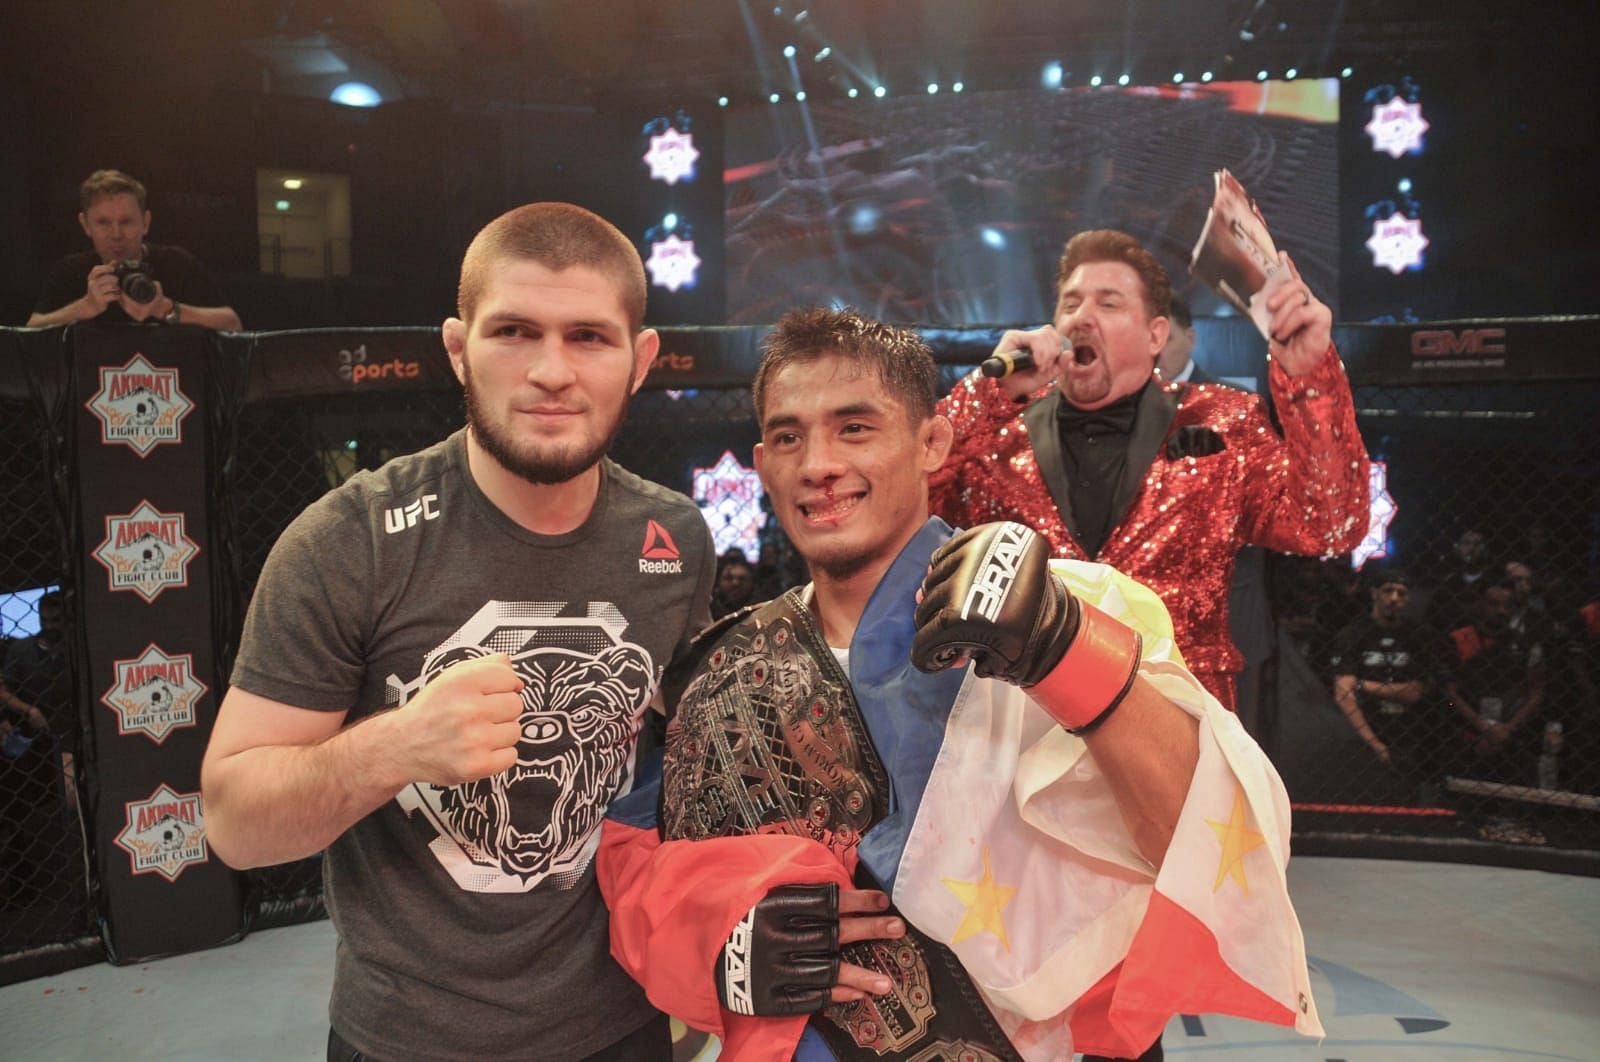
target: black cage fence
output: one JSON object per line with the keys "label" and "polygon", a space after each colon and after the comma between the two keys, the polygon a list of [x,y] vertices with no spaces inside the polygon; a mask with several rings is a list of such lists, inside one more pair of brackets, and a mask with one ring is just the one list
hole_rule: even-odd
{"label": "black cage fence", "polygon": [[[1248,721],[1283,775],[1295,803],[1296,850],[1509,862],[1596,872],[1600,859],[1600,615],[1595,603],[1600,582],[1600,380],[1357,387],[1358,422],[1379,471],[1372,488],[1381,515],[1363,558],[1267,558],[1264,598],[1271,620],[1258,671],[1259,697]],[[14,709],[13,654],[25,662],[54,600],[73,626],[71,566],[61,527],[71,492],[53,445],[79,410],[26,393],[3,398],[8,431],[0,433],[1,593],[5,602],[5,758],[0,760],[0,823],[5,841],[0,957],[81,938],[93,929],[93,867],[88,873],[74,799],[95,767],[91,747],[72,755],[92,693],[81,688],[70,662],[57,678],[43,729]],[[213,417],[214,508],[228,586],[216,623],[218,668],[225,676],[249,595],[273,541],[306,505],[353,474],[442,439],[464,422],[461,392],[449,379],[426,386],[249,399],[237,388]],[[739,548],[758,565],[769,593],[805,578],[749,477],[757,427],[745,379],[719,378],[695,389],[655,380],[633,402],[611,452],[624,466],[700,500],[722,548]],[[319,859],[249,872],[244,927],[279,924],[322,916]],[[966,367],[949,363],[941,376],[947,388]],[[225,344],[218,357],[248,358]]]}
{"label": "black cage fence", "polygon": [[[0,350],[6,383],[0,403],[0,561],[0,960],[9,954],[67,952],[91,943],[93,928],[79,782],[85,752],[75,656],[70,649],[77,615],[66,532],[65,483],[61,480],[65,411],[60,401],[59,336],[27,346],[6,344]],[[61,960],[48,959],[34,969],[43,973]],[[26,360],[37,356],[40,372],[27,371]]]}
{"label": "black cage fence", "polygon": [[1600,543],[1600,436],[1594,428],[1600,388],[1593,380],[1563,382],[1356,388],[1359,424],[1375,465],[1375,506],[1390,522],[1359,569],[1345,559],[1273,558],[1270,586],[1277,633],[1272,711],[1261,732],[1298,805],[1297,832],[1354,835],[1358,844],[1394,836],[1435,840],[1439,852],[1464,839],[1528,848],[1593,849],[1600,834],[1600,706],[1595,698],[1600,639],[1595,605]]}

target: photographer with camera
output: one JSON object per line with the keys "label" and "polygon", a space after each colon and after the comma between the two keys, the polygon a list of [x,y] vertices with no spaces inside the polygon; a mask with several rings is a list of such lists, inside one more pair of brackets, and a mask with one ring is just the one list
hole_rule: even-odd
{"label": "photographer with camera", "polygon": [[217,330],[238,331],[242,326],[237,313],[223,302],[209,274],[192,254],[178,247],[147,244],[145,238],[151,219],[143,184],[122,172],[106,169],[91,174],[81,185],[79,223],[93,244],[93,250],[67,256],[52,267],[37,305],[27,321],[28,327],[49,327],[93,319],[105,322],[156,321],[171,324],[189,324]]}

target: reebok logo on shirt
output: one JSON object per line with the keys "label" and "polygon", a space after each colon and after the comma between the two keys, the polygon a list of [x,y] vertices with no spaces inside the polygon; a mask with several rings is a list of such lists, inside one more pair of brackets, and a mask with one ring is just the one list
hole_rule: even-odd
{"label": "reebok logo on shirt", "polygon": [[648,519],[639,561],[639,573],[661,574],[682,573],[683,566],[679,551],[668,531],[656,521]]}

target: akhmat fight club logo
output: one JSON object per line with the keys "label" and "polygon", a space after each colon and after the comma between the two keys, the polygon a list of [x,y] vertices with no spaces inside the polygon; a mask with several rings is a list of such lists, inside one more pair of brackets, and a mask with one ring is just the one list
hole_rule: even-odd
{"label": "akhmat fight club logo", "polygon": [[164,783],[144,801],[129,802],[125,806],[125,825],[115,839],[116,845],[130,854],[132,874],[156,873],[173,882],[189,864],[205,863],[209,859],[199,793],[178,793]]}
{"label": "akhmat fight club logo", "polygon": [[141,354],[135,354],[126,365],[100,367],[100,389],[85,405],[101,423],[101,440],[104,445],[125,444],[142,458],[161,443],[182,443],[182,423],[194,405],[180,389],[178,370],[153,367]]}
{"label": "akhmat fight club logo", "polygon": [[152,642],[137,659],[115,660],[116,682],[101,696],[101,701],[118,716],[118,734],[144,733],[159,745],[172,730],[196,725],[196,704],[209,688],[194,676],[191,654],[168,654]]}
{"label": "akhmat fight club logo", "polygon": [[157,510],[146,500],[142,500],[137,508],[128,514],[106,517],[106,536],[92,554],[108,571],[110,591],[132,591],[151,603],[165,589],[188,586],[188,565],[200,548],[185,534],[185,518],[182,513],[166,514]]}

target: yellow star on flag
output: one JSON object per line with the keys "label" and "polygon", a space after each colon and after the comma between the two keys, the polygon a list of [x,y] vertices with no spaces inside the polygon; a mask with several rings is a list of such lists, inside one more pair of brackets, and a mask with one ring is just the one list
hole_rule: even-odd
{"label": "yellow star on flag", "polygon": [[1218,891],[1225,877],[1232,877],[1246,894],[1249,890],[1243,863],[1245,855],[1266,843],[1262,834],[1248,828],[1246,803],[1242,789],[1236,782],[1236,792],[1229,820],[1225,823],[1209,819],[1205,820],[1218,838],[1221,848],[1218,870],[1213,892]]}
{"label": "yellow star on flag", "polygon": [[1009,942],[1002,911],[1011,901],[1018,889],[995,882],[990,866],[989,850],[986,846],[983,850],[983,874],[978,882],[969,882],[942,877],[943,884],[951,890],[967,909],[950,942],[952,946],[985,931],[996,936],[1008,952]]}

